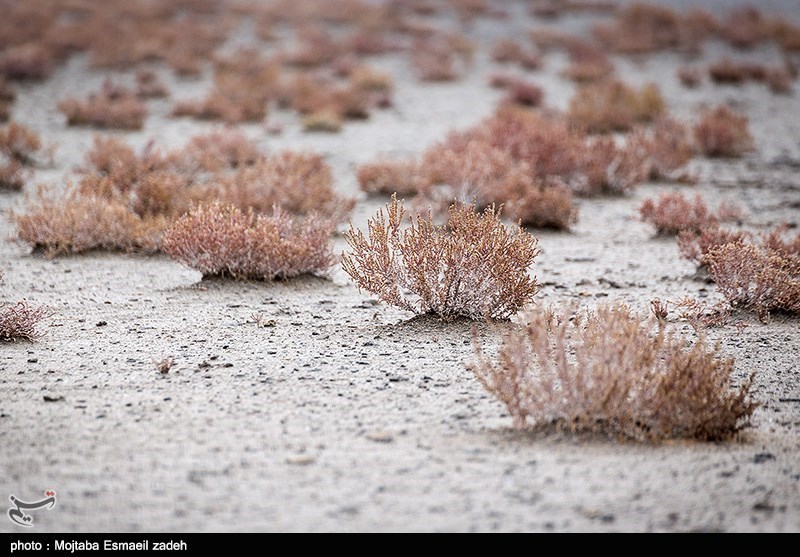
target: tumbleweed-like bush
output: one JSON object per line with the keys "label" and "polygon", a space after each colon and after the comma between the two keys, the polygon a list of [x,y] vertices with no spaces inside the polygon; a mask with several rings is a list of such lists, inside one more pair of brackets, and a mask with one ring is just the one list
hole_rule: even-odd
{"label": "tumbleweed-like bush", "polygon": [[612,80],[587,85],[579,89],[570,102],[569,117],[572,122],[585,128],[592,133],[604,133],[629,130],[634,124],[650,122],[665,112],[665,103],[656,84],[647,84],[638,90],[618,80]]}
{"label": "tumbleweed-like bush", "polygon": [[702,197],[698,194],[691,200],[687,199],[684,195],[678,192],[662,193],[656,201],[648,198],[643,202],[639,210],[642,220],[653,225],[659,235],[675,235],[683,231],[699,232],[708,227],[718,225],[721,220],[734,220],[740,216],[737,208],[729,204],[722,203],[716,212],[708,207]]}
{"label": "tumbleweed-like bush", "polygon": [[529,276],[527,270],[539,252],[536,238],[517,227],[505,227],[492,206],[478,214],[472,205],[454,204],[449,211],[447,226],[437,226],[430,215],[413,218],[409,226],[404,227],[404,208],[393,194],[391,202],[368,222],[367,235],[351,226],[346,238],[351,251],[342,255],[343,268],[359,288],[374,294],[384,302],[418,314],[434,314],[446,320],[462,317],[476,319],[487,317],[498,319],[508,318],[532,300],[538,289],[536,279]]}
{"label": "tumbleweed-like bush", "polygon": [[4,304],[0,303],[0,341],[10,341],[23,340],[32,341],[40,338],[43,334],[37,328],[40,322],[48,317],[52,314],[51,310],[45,306],[32,306],[28,302],[23,300],[14,304]]}
{"label": "tumbleweed-like bush", "polygon": [[656,440],[670,438],[691,438],[713,440],[728,438],[745,426],[757,405],[749,396],[752,377],[737,389],[730,384],[735,361],[724,357],[702,337],[692,342],[667,329],[666,324],[644,320],[622,305],[602,305],[594,312],[574,316],[539,310],[527,315],[525,327],[514,327],[504,337],[496,360],[490,359],[476,341],[477,361],[469,366],[481,383],[505,405],[517,428],[554,426],[574,431],[589,431],[641,440]]}
{"label": "tumbleweed-like bush", "polygon": [[679,232],[677,239],[678,247],[682,257],[694,262],[700,267],[705,267],[707,263],[707,257],[711,250],[717,247],[733,243],[742,244],[751,239],[751,235],[744,231],[726,229],[716,223],[712,223],[697,230],[684,230]]}
{"label": "tumbleweed-like bush", "polygon": [[694,129],[695,139],[702,153],[710,157],[740,157],[754,147],[753,140],[748,128],[748,118],[723,105],[714,109],[704,112]]}
{"label": "tumbleweed-like bush", "polygon": [[276,208],[272,214],[261,214],[250,211],[244,212],[234,206],[215,204],[198,207],[177,220],[164,235],[163,250],[174,259],[202,273],[204,277],[216,276],[260,280],[286,279],[304,274],[324,274],[334,262],[330,239],[335,226],[332,221],[312,215],[301,221]]}
{"label": "tumbleweed-like bush", "polygon": [[771,312],[800,313],[800,235],[792,242],[781,241],[779,233],[766,236],[761,244],[730,243],[711,248],[705,258],[709,274],[716,284],[718,289],[732,306],[753,310],[762,320],[766,320]]}
{"label": "tumbleweed-like bush", "polygon": [[388,194],[397,193],[401,195],[415,195],[430,186],[430,181],[423,173],[418,162],[414,160],[380,160],[376,162],[364,164],[358,167],[357,177],[361,190],[370,194]]}
{"label": "tumbleweed-like bush", "polygon": [[134,91],[114,85],[107,80],[100,91],[92,94],[86,99],[81,99],[70,97],[59,102],[58,108],[66,117],[68,126],[91,126],[97,128],[107,128],[137,130],[142,128],[148,112],[147,106],[142,102]]}

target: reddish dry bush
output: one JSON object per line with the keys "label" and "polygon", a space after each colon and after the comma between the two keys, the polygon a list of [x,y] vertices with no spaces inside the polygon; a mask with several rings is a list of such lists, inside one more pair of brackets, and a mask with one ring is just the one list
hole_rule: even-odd
{"label": "reddish dry bush", "polygon": [[177,164],[179,168],[188,170],[193,175],[196,171],[219,172],[228,169],[233,169],[254,164],[264,156],[254,141],[247,137],[244,133],[233,128],[228,129],[215,130],[208,133],[192,137],[186,146],[172,157]]}
{"label": "reddish dry bush", "polygon": [[617,12],[612,23],[595,25],[593,29],[595,36],[607,47],[619,52],[634,54],[669,49],[677,49],[697,53],[703,40],[716,31],[717,23],[711,14],[702,10],[692,10],[684,14],[679,14],[667,7],[643,3],[634,3]]}
{"label": "reddish dry bush", "polygon": [[595,44],[577,38],[568,40],[566,46],[570,62],[569,66],[564,71],[564,76],[573,81],[581,83],[598,81],[611,75],[614,71],[614,66],[604,50]]}
{"label": "reddish dry bush", "polygon": [[791,93],[793,80],[788,71],[780,68],[776,68],[768,71],[765,80],[771,91],[775,93],[784,94]]}
{"label": "reddish dry bush", "polygon": [[54,60],[53,55],[47,48],[40,44],[28,43],[19,46],[15,46],[7,49],[0,54],[0,75],[12,80],[40,80],[49,77],[54,67]]}
{"label": "reddish dry bush", "polygon": [[769,25],[766,19],[757,8],[749,7],[735,9],[731,11],[721,27],[721,33],[723,38],[736,48],[748,49],[767,39],[769,35]]}
{"label": "reddish dry bush", "polygon": [[783,254],[764,245],[730,243],[711,248],[705,258],[710,275],[719,290],[732,306],[754,310],[762,320],[766,320],[772,311],[800,314],[800,257]]}
{"label": "reddish dry bush", "polygon": [[714,222],[697,230],[684,230],[679,232],[677,240],[679,250],[682,257],[694,262],[700,267],[707,267],[707,257],[712,249],[728,244],[743,244],[751,240],[751,235],[746,232],[727,230]]}
{"label": "reddish dry bush", "polygon": [[195,209],[178,219],[164,234],[163,249],[170,256],[191,268],[198,270],[206,277],[216,276],[270,281],[295,277],[300,275],[325,273],[334,262],[330,239],[336,225],[332,221],[312,215],[300,222],[276,208],[272,214],[259,214],[252,211],[244,212],[233,206],[215,204]]}
{"label": "reddish dry bush", "polygon": [[492,57],[496,62],[503,63],[516,63],[526,69],[531,70],[538,69],[541,65],[541,57],[534,52],[528,50],[518,42],[513,40],[502,40],[494,45],[491,53]]}
{"label": "reddish dry bush", "polygon": [[721,105],[716,108],[708,110],[701,114],[700,121],[695,125],[694,130],[695,139],[702,153],[710,157],[740,157],[746,152],[753,148],[753,139],[749,131],[747,117],[736,112],[725,105]]}
{"label": "reddish dry bush", "polygon": [[742,63],[737,63],[728,58],[725,58],[710,65],[708,71],[710,77],[714,83],[741,84],[751,77],[747,66]]}
{"label": "reddish dry bush", "polygon": [[12,122],[6,126],[0,129],[0,189],[21,190],[24,185],[24,180],[27,173],[26,166],[30,166],[34,161],[34,155],[41,149],[42,144],[38,134],[18,123]]}
{"label": "reddish dry bush", "polygon": [[273,206],[278,206],[291,213],[299,215],[318,213],[338,222],[346,219],[354,204],[353,200],[344,198],[337,194],[333,186],[332,170],[320,155],[287,151],[257,160],[254,165],[238,168],[234,175],[221,177],[204,188],[203,199],[210,201],[219,200],[227,204],[231,204],[243,210],[253,209],[259,212],[270,212]]}
{"label": "reddish dry bush", "polygon": [[716,213],[710,209],[698,193],[692,202],[679,192],[662,193],[657,200],[648,199],[643,202],[639,210],[642,220],[653,225],[659,235],[675,235],[683,231],[693,232],[699,234],[706,228],[717,226],[721,220],[732,220],[739,217],[738,209],[727,204],[722,203]]}
{"label": "reddish dry bush", "polygon": [[137,92],[136,93],[138,97],[142,99],[157,98],[163,98],[169,96],[169,91],[157,74],[151,70],[142,70],[136,73]]}
{"label": "reddish dry bush", "polygon": [[641,149],[646,153],[649,166],[648,176],[652,180],[663,180],[682,179],[687,178],[685,174],[676,175],[691,159],[694,151],[691,131],[689,127],[674,119],[667,117],[657,120],[649,130],[640,129],[635,131],[628,140],[629,145],[634,149]]}
{"label": "reddish dry bush", "polygon": [[629,130],[635,123],[650,122],[665,112],[665,103],[656,84],[649,84],[637,90],[620,81],[614,80],[585,86],[579,89],[570,102],[568,116],[573,123],[583,127],[591,133],[603,133]]}
{"label": "reddish dry bush", "polygon": [[538,86],[523,79],[517,78],[512,80],[506,85],[507,93],[503,102],[529,107],[538,107],[542,102],[544,94],[543,90]]}
{"label": "reddish dry bush", "polygon": [[599,137],[587,142],[581,158],[581,176],[573,183],[573,189],[578,193],[585,196],[608,195],[623,195],[630,192],[647,178],[651,164],[646,150],[641,149],[639,145],[630,141],[621,148],[612,137]]}
{"label": "reddish dry bush", "polygon": [[97,128],[108,128],[138,130],[142,128],[148,112],[147,106],[138,98],[135,92],[112,84],[106,80],[100,92],[91,94],[87,99],[83,100],[72,97],[67,98],[58,103],[58,109],[67,117],[67,126],[91,126]]}
{"label": "reddish dry bush", "polygon": [[418,78],[424,81],[449,81],[457,79],[472,62],[474,51],[474,46],[471,41],[462,35],[454,34],[448,35],[439,33],[420,40],[415,41],[411,50],[411,65]]}
{"label": "reddish dry bush", "polygon": [[44,306],[35,307],[30,305],[27,301],[21,301],[12,305],[0,304],[0,341],[15,341],[20,340],[33,341],[41,337],[42,333],[37,330],[37,327],[40,322],[52,315],[52,311],[48,308]]}
{"label": "reddish dry bush", "polygon": [[98,196],[80,194],[71,188],[64,196],[55,196],[42,190],[28,204],[25,214],[11,214],[17,228],[17,237],[32,246],[35,251],[43,251],[47,256],[74,254],[95,250],[116,251],[156,251],[160,243],[160,236],[165,226],[164,218],[141,217],[132,211],[125,203]]}
{"label": "reddish dry bush", "polygon": [[473,206],[455,205],[449,210],[449,220],[446,227],[435,225],[430,217],[419,216],[404,230],[404,209],[393,195],[386,214],[381,210],[375,218],[368,220],[368,236],[351,227],[347,239],[351,251],[342,255],[343,268],[359,288],[375,294],[384,302],[418,314],[431,313],[448,320],[462,317],[472,319],[490,318],[501,319],[508,318],[532,300],[538,289],[538,283],[526,273],[539,251],[536,239],[518,227],[506,228],[492,208],[487,208],[482,214],[476,213]]}
{"label": "reddish dry bush", "polygon": [[724,357],[702,337],[692,343],[668,329],[664,323],[654,324],[635,315],[625,305],[604,305],[586,316],[563,314],[540,310],[527,315],[525,327],[514,327],[503,338],[497,361],[489,360],[476,340],[477,361],[468,366],[482,384],[505,405],[517,428],[554,426],[572,431],[589,431],[641,440],[657,440],[671,438],[694,438],[702,440],[727,439],[744,427],[757,405],[748,397],[753,376],[737,389],[731,387],[734,360]]}
{"label": "reddish dry bush", "polygon": [[523,225],[535,228],[562,230],[567,229],[577,221],[578,211],[573,200],[572,190],[562,182],[556,179],[540,180],[534,179],[518,170],[506,178],[501,184],[496,198],[507,200],[504,208],[508,217],[519,221]]}
{"label": "reddish dry bush", "polygon": [[686,66],[682,66],[677,71],[677,76],[683,85],[688,88],[696,88],[702,83],[702,72],[699,68]]}
{"label": "reddish dry bush", "polygon": [[391,194],[395,193],[405,196],[415,195],[421,191],[428,189],[431,185],[428,179],[423,173],[418,162],[414,160],[393,161],[389,160],[382,160],[377,162],[364,164],[358,167],[357,176],[361,190],[370,194]]}

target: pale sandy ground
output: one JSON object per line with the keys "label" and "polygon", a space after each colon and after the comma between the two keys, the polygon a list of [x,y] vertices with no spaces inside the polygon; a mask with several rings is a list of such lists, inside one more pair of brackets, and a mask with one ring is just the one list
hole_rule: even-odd
{"label": "pale sandy ground", "polygon": [[[166,258],[99,254],[52,260],[30,255],[27,246],[0,242],[0,265],[7,273],[0,300],[26,299],[58,309],[44,340],[0,346],[0,495],[33,499],[46,487],[58,491],[58,507],[36,515],[36,531],[456,530],[800,531],[800,403],[779,400],[800,398],[800,330],[797,320],[778,316],[766,325],[745,314],[743,332],[730,327],[710,331],[725,353],[737,359],[736,379],[756,371],[754,395],[762,404],[745,436],[731,443],[673,442],[655,446],[557,434],[526,435],[509,430],[510,419],[462,366],[472,355],[469,325],[420,318],[376,304],[352,287],[340,269],[327,280],[314,278],[274,284],[208,281]],[[538,233],[543,252],[533,270],[544,284],[539,303],[595,302],[620,298],[644,309],[651,298],[716,297],[713,286],[695,278],[693,265],[679,259],[675,242],[656,238],[635,216],[642,199],[675,188],[741,203],[757,228],[800,219],[800,95],[774,96],[761,86],[681,88],[674,76],[680,55],[658,55],[640,63],[618,59],[619,73],[630,82],[658,81],[674,114],[692,120],[700,104],[731,99],[749,115],[759,150],[740,162],[695,161],[701,180],[697,186],[645,185],[628,198],[580,201],[580,220],[571,233]],[[293,115],[274,114],[287,125],[282,137],[267,136],[259,125],[244,128],[267,149],[306,148],[323,152],[334,167],[339,190],[358,197],[353,167],[382,153],[404,155],[419,152],[451,128],[471,125],[493,111],[499,95],[485,84],[492,70],[485,45],[508,31],[496,22],[480,22],[475,31],[484,46],[469,77],[454,84],[416,84],[401,57],[374,61],[396,77],[396,107],[330,136],[301,134]],[[54,105],[61,96],[95,89],[108,73],[88,72],[84,60],[76,57],[47,83],[23,87],[13,116],[59,144],[53,168],[38,171],[38,180],[62,180],[91,143],[91,131],[66,128]],[[124,135],[140,146],[151,138],[172,147],[208,125],[164,118],[170,103],[156,101],[144,132]],[[565,59],[554,53],[532,78],[546,88],[548,104],[564,109],[572,90],[556,76]],[[164,71],[176,99],[199,94],[208,82],[176,81]],[[359,227],[383,200],[361,198],[353,217]],[[151,360],[173,355],[177,364],[167,376],[158,375]],[[20,205],[21,194],[1,194],[2,210]],[[764,48],[747,55],[777,63],[775,50]],[[254,311],[276,324],[261,329],[249,320]],[[559,23],[567,28],[582,26],[586,19],[572,16]],[[706,61],[727,51],[722,45],[709,44]],[[528,28],[532,22],[513,20],[512,34]],[[3,213],[0,236],[14,233]],[[62,402],[44,402],[43,395],[65,397]],[[1,518],[0,532],[15,528]]]}

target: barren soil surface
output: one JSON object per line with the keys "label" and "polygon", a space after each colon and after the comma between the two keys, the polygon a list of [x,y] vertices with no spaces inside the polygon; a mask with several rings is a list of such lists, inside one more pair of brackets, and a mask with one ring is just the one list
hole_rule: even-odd
{"label": "barren soil surface", "polygon": [[[49,260],[32,254],[24,244],[0,241],[0,266],[7,272],[0,299],[8,302],[23,298],[57,309],[42,341],[0,345],[0,497],[34,498],[47,487],[58,491],[57,508],[36,514],[36,531],[489,530],[724,530],[798,531],[800,527],[800,330],[797,319],[775,316],[766,325],[747,313],[733,316],[747,326],[712,329],[709,334],[736,362],[737,381],[755,371],[754,395],[761,403],[750,430],[728,443],[671,442],[653,445],[556,433],[515,433],[502,406],[487,394],[462,364],[472,357],[471,324],[416,317],[376,303],[355,289],[338,267],[328,279],[310,278],[274,284],[207,280],[163,256],[95,254]],[[538,303],[594,303],[621,298],[644,310],[652,298],[675,300],[687,295],[713,301],[718,295],[678,253],[674,239],[654,239],[652,229],[636,218],[641,200],[674,189],[741,204],[755,229],[800,219],[800,93],[773,96],[764,85],[680,87],[674,70],[685,61],[677,54],[659,54],[640,60],[615,58],[618,74],[629,83],[658,82],[673,114],[692,122],[700,106],[729,100],[749,116],[758,150],[740,161],[693,160],[698,185],[646,184],[626,198],[580,200],[580,219],[570,233],[536,232],[542,251],[533,271],[544,285]],[[488,56],[492,41],[528,29],[533,21],[519,17],[509,22],[478,21],[473,34],[481,43],[473,70],[462,81],[426,85],[415,81],[403,56],[376,58],[371,65],[391,72],[396,82],[395,107],[333,135],[303,133],[293,115],[275,111],[270,117],[285,124],[282,136],[268,136],[260,125],[242,127],[267,150],[306,149],[322,152],[335,170],[337,189],[360,200],[352,218],[359,227],[386,199],[363,197],[356,185],[354,167],[381,154],[401,156],[417,153],[452,129],[470,126],[494,111],[500,95],[486,84],[497,67]],[[88,71],[85,58],[75,57],[46,83],[21,86],[12,116],[58,144],[52,168],[39,169],[35,180],[63,182],[91,144],[92,130],[66,127],[55,103],[67,94],[86,95],[115,72]],[[162,67],[158,71],[173,92],[170,101],[153,101],[144,131],[123,135],[139,147],[152,139],[170,148],[213,125],[167,117],[172,101],[200,95],[210,80],[178,80]],[[564,109],[574,89],[558,76],[566,58],[553,52],[530,78],[545,88],[547,104]],[[6,209],[22,207],[23,194],[0,194],[0,237],[14,236]],[[770,46],[745,55],[767,63],[781,59]],[[566,30],[584,26],[587,16],[566,16],[557,24]],[[153,361],[170,356],[177,362],[167,375],[158,374]],[[705,61],[731,52],[722,43],[707,44]],[[482,324],[480,334],[491,343],[498,332]],[[250,29],[243,28],[230,44],[249,41]],[[15,527],[0,519],[2,532]]]}

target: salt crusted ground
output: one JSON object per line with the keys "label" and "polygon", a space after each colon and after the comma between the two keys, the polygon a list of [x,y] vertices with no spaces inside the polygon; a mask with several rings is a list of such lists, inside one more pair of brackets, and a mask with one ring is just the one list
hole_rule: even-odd
{"label": "salt crusted ground", "polygon": [[[763,404],[742,440],[717,444],[676,442],[653,446],[561,434],[526,435],[509,430],[510,419],[462,366],[471,356],[470,325],[419,318],[376,304],[352,287],[340,269],[327,280],[312,278],[278,284],[208,281],[166,258],[99,254],[51,260],[31,255],[24,244],[1,242],[0,265],[7,273],[0,300],[26,298],[58,309],[43,341],[0,345],[0,496],[34,497],[47,487],[59,492],[56,510],[36,514],[36,531],[303,530],[799,530],[800,520],[800,328],[796,319],[775,317],[768,325],[742,314],[747,327],[714,329],[710,334],[737,363],[738,377],[757,372],[754,395]],[[580,201],[580,220],[571,233],[538,233],[543,251],[534,270],[544,286],[539,303],[622,299],[643,308],[651,298],[715,297],[714,287],[695,278],[692,264],[679,259],[675,241],[656,239],[635,214],[642,199],[673,188],[699,192],[711,200],[731,200],[744,206],[755,227],[800,221],[800,95],[774,96],[762,86],[681,88],[675,76],[679,55],[656,55],[640,63],[616,59],[619,74],[628,82],[657,81],[676,116],[691,120],[700,104],[731,100],[749,116],[759,150],[741,162],[696,161],[698,186],[645,185],[628,198]],[[375,114],[369,122],[348,124],[339,135],[303,134],[290,113],[275,116],[286,125],[283,136],[267,136],[258,125],[243,128],[267,150],[312,148],[327,155],[341,192],[359,197],[353,168],[381,153],[404,155],[418,152],[453,128],[470,126],[493,111],[499,96],[486,83],[493,69],[486,46],[509,31],[500,22],[482,21],[474,34],[484,43],[473,72],[461,82],[431,85],[415,82],[402,58],[376,59],[375,66],[391,71],[396,81],[396,109]],[[12,116],[58,144],[53,168],[38,171],[37,179],[62,181],[91,143],[91,131],[66,128],[55,106],[59,98],[96,89],[109,72],[88,72],[83,58],[75,58],[46,83],[23,87]],[[166,146],[179,144],[208,125],[166,118],[170,101],[156,101],[144,131],[124,135],[139,146],[154,138]],[[546,89],[546,103],[564,109],[572,90],[556,75],[566,61],[554,53],[532,78]],[[207,87],[208,81],[177,81],[163,72],[175,98],[188,98]],[[383,200],[361,198],[353,222],[361,227]],[[157,374],[152,360],[172,355],[177,362],[168,375]],[[20,194],[1,194],[2,210],[20,205]],[[776,51],[764,48],[750,53],[755,60],[775,61]],[[721,44],[708,44],[705,56],[711,61],[727,50]],[[259,328],[249,319],[255,311],[275,324]],[[14,234],[5,211],[0,220],[0,236]],[[559,25],[577,29],[586,18],[569,16]],[[531,22],[512,19],[515,32],[529,28]],[[246,27],[232,42],[248,40]],[[43,396],[64,397],[61,402],[45,402]],[[0,532],[14,527],[0,519]]]}

